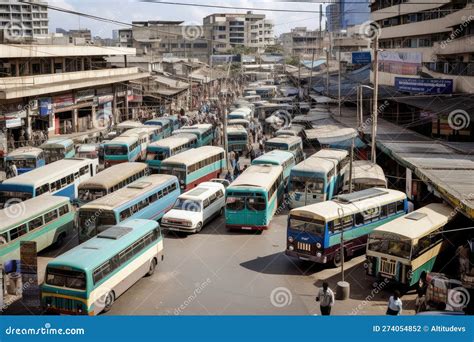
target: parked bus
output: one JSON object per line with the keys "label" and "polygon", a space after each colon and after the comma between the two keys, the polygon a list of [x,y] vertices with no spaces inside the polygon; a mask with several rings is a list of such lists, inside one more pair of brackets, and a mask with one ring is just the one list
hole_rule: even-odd
{"label": "parked bus", "polygon": [[275,137],[282,136],[298,136],[304,139],[305,137],[304,127],[299,125],[289,125],[291,126],[284,127],[275,132]]}
{"label": "parked bus", "polygon": [[296,162],[299,163],[304,160],[303,145],[301,137],[289,136],[278,136],[280,137],[271,138],[265,142],[265,153],[273,150],[277,150],[288,151],[294,154]]}
{"label": "parked bus", "polygon": [[277,150],[273,150],[258,157],[252,161],[252,165],[259,165],[266,164],[275,165],[279,165],[283,167],[283,175],[285,186],[287,186],[291,170],[296,164],[294,155],[290,152]]}
{"label": "parked bus", "polygon": [[340,266],[341,260],[340,246],[342,228],[344,232],[344,255],[350,257],[358,250],[365,248],[368,234],[378,227],[407,213],[408,207],[406,195],[399,191],[387,189],[373,188],[349,194],[341,195],[333,200],[314,204],[294,209],[290,211],[287,229],[287,245],[286,254],[290,256],[319,263],[332,263],[335,267]]}
{"label": "parked bus", "polygon": [[229,127],[234,126],[243,126],[244,128],[248,130],[250,127],[250,121],[246,119],[232,119],[228,121],[228,125]]}
{"label": "parked bus", "polygon": [[49,262],[46,268],[45,280],[41,287],[41,302],[45,311],[62,314],[79,315],[97,315],[102,312],[109,311],[117,298],[144,276],[153,274],[158,263],[163,260],[163,238],[157,222],[148,220],[131,220],[127,222],[111,227],[90,240],[83,243]]}
{"label": "parked bus", "polygon": [[108,227],[130,219],[146,219],[158,221],[174,204],[180,193],[178,181],[176,177],[168,175],[152,175],[142,178],[110,194],[88,203],[81,207],[78,212],[79,241],[84,241],[89,239],[104,230]]}
{"label": "parked bus", "polygon": [[149,174],[148,164],[135,162],[126,163],[112,166],[99,173],[93,177],[79,184],[78,189],[78,203],[82,205],[112,193]]}
{"label": "parked bus", "polygon": [[282,201],[284,192],[284,187],[283,170],[282,166],[268,165],[251,165],[235,180],[231,184],[226,190],[226,227],[232,230],[236,229],[251,230],[263,230],[267,229],[279,205]]}
{"label": "parked bus", "polygon": [[367,274],[375,277],[386,278],[409,287],[417,284],[422,274],[431,272],[438,256],[442,252],[444,239],[442,232],[445,226],[451,218],[453,209],[446,204],[433,203],[383,225],[372,231],[368,238],[366,269]]}
{"label": "parked bus", "polygon": [[251,108],[247,107],[241,107],[234,110],[228,114],[228,118],[229,120],[238,119],[251,120],[253,117],[253,111]]}
{"label": "parked bus", "polygon": [[346,150],[331,148],[324,148],[315,153],[315,154],[312,156],[334,161],[336,164],[336,168],[335,173],[336,177],[335,188],[335,194],[339,193],[342,189],[345,175],[349,170],[350,157],[348,151]]}
{"label": "parked bus", "polygon": [[13,201],[22,201],[45,194],[49,194],[68,197],[72,200],[76,200],[78,193],[78,187],[80,183],[94,176],[98,170],[98,159],[86,159],[72,158],[60,160],[16,177],[5,180],[0,186],[0,205],[4,206]]}
{"label": "parked bus", "polygon": [[[378,165],[366,160],[359,160],[353,162],[352,169],[352,191],[358,191],[374,187],[387,188],[387,181],[383,169]],[[349,183],[350,173],[348,169],[344,176],[343,192],[349,192]]]}
{"label": "parked bus", "polygon": [[138,136],[132,136],[128,137],[120,136],[104,144],[104,159],[105,167],[108,167],[117,164],[128,162],[132,162],[139,161],[141,155],[142,143]]}
{"label": "parked bus", "polygon": [[143,127],[143,125],[141,122],[137,121],[128,120],[117,124],[115,130],[118,136],[119,135],[120,135],[131,129]]}
{"label": "parked bus", "polygon": [[10,261],[20,259],[20,241],[32,241],[36,242],[36,250],[39,252],[48,247],[54,244],[61,245],[65,237],[73,232],[74,226],[74,213],[68,197],[46,195],[39,197],[30,199],[22,203],[17,203],[7,208],[0,211],[0,264],[4,265]]}
{"label": "parked bus", "polygon": [[99,154],[100,146],[99,144],[82,144],[77,148],[76,157],[81,158],[97,159],[99,158]]}
{"label": "parked bus", "polygon": [[139,160],[145,160],[146,156],[146,152],[149,144],[163,138],[163,134],[160,127],[156,126],[156,127],[149,126],[147,127],[131,129],[122,134],[120,138],[132,137],[132,138],[136,137],[140,145]]}
{"label": "parked bus", "polygon": [[191,126],[184,126],[180,129],[173,132],[173,135],[184,133],[188,133],[195,134],[198,139],[198,147],[206,146],[207,145],[211,145],[214,138],[214,129],[212,124],[198,124]]}
{"label": "parked bus", "polygon": [[249,144],[249,135],[247,130],[242,126],[229,126],[227,129],[227,133],[228,147],[229,151],[247,153]]}
{"label": "parked bus", "polygon": [[181,191],[187,191],[195,187],[200,183],[219,177],[225,167],[225,162],[224,149],[220,147],[210,146],[205,146],[188,150],[166,159],[161,164],[160,169],[160,173],[174,175],[178,177],[180,184]]}
{"label": "parked bus", "polygon": [[22,174],[45,165],[45,155],[42,149],[37,148],[29,146],[21,147],[10,152],[6,157],[6,164],[12,163],[16,166],[18,174]]}
{"label": "parked bus", "polygon": [[66,158],[73,158],[75,155],[75,149],[73,141],[71,139],[59,138],[52,138],[45,142],[40,147],[43,151],[45,156],[45,160],[47,164]]}
{"label": "parked bus", "polygon": [[173,123],[170,119],[162,117],[163,118],[157,118],[149,120],[144,123],[144,125],[149,126],[157,126],[161,127],[162,134],[162,138],[165,138],[170,137],[175,128]]}
{"label": "parked bus", "polygon": [[196,135],[189,133],[181,133],[150,144],[147,149],[146,162],[152,171],[159,171],[162,161],[170,157],[193,148],[197,148],[197,139]]}

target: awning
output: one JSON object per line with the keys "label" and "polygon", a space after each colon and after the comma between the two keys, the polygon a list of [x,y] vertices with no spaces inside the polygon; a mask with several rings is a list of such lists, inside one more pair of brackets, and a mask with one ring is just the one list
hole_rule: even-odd
{"label": "awning", "polygon": [[467,96],[467,94],[461,97],[455,97],[451,98],[447,97],[440,97],[436,95],[428,97],[413,97],[393,98],[394,101],[415,107],[423,110],[428,111],[439,114],[448,114],[454,111],[464,111],[469,114],[471,118],[474,118],[474,96]]}

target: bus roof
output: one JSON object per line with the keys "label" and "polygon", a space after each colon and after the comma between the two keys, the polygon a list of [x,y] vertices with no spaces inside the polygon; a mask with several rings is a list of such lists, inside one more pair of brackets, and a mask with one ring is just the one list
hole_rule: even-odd
{"label": "bus roof", "polygon": [[126,127],[134,128],[143,126],[143,124],[141,122],[137,121],[128,120],[117,124],[117,127],[120,128],[128,128]]}
{"label": "bus roof", "polygon": [[78,187],[79,189],[86,188],[108,188],[126,179],[132,175],[137,173],[143,170],[147,169],[147,164],[143,163],[135,162],[129,162],[127,163],[117,164],[105,169],[91,178],[85,181],[80,183]]}
{"label": "bus roof", "polygon": [[152,132],[158,129],[159,130],[161,130],[161,126],[142,126],[144,127],[139,127],[127,130],[127,131],[120,135],[125,137],[127,136],[131,136],[134,134],[138,135]]}
{"label": "bus roof", "polygon": [[16,149],[7,154],[7,159],[10,158],[14,159],[20,157],[37,157],[42,151],[42,149],[30,146],[24,146],[26,147],[21,147]]}
{"label": "bus roof", "polygon": [[271,151],[266,153],[260,156],[253,160],[256,164],[266,164],[281,165],[285,162],[290,159],[294,159],[294,157],[293,153],[286,151],[277,150],[273,150]]}
{"label": "bus roof", "polygon": [[[8,208],[0,210],[0,234],[9,228],[32,218],[50,209],[70,202],[69,197],[56,196],[44,194],[46,195],[36,197],[23,202],[14,204]],[[18,215],[12,215],[12,213],[18,213]]]}
{"label": "bus roof", "polygon": [[296,143],[300,144],[303,142],[302,141],[301,137],[297,136],[277,136],[279,137],[270,138],[272,139],[267,140],[265,144],[272,143],[286,143],[291,145],[292,144],[296,144]]}
{"label": "bus roof", "polygon": [[155,221],[139,219],[133,219],[119,224],[108,229],[87,241],[57,257],[48,263],[48,267],[68,266],[74,268],[86,271],[92,271],[101,264],[132,244],[137,240],[152,231],[158,227],[158,223]]}
{"label": "bus roof", "polygon": [[17,184],[30,185],[35,185],[40,183],[46,178],[53,178],[60,175],[65,173],[69,170],[75,170],[78,166],[83,165],[87,165],[93,161],[91,159],[83,158],[69,158],[65,159],[62,159],[38,168],[34,169],[33,170],[15,177],[5,180],[0,186],[5,185],[13,185]]}
{"label": "bus roof", "polygon": [[202,146],[202,147],[190,149],[168,158],[163,161],[161,165],[172,164],[181,164],[190,165],[194,163],[220,153],[224,153],[224,149],[220,147],[212,146]]}
{"label": "bus roof", "polygon": [[322,158],[331,159],[335,159],[339,161],[339,162],[343,160],[344,158],[348,156],[348,151],[340,149],[321,149],[320,151],[316,152],[313,156]]}
{"label": "bus roof", "polygon": [[117,145],[122,144],[131,145],[137,141],[138,140],[137,136],[121,136],[115,138],[105,143],[104,146],[111,145]]}
{"label": "bus roof", "polygon": [[152,125],[156,123],[157,124],[161,126],[162,125],[170,122],[170,120],[171,119],[162,117],[163,118],[158,118],[147,120],[145,123],[145,125]]}
{"label": "bus roof", "polygon": [[408,214],[398,218],[376,228],[373,232],[384,233],[388,233],[401,236],[411,240],[415,240],[443,226],[448,223],[452,216],[453,210],[451,207],[445,204],[437,203],[432,203]]}
{"label": "bus roof", "polygon": [[[404,193],[396,190],[381,188],[371,188],[371,189],[359,191],[346,196],[352,196],[353,200],[351,201],[341,201],[337,198],[333,200],[318,203],[291,210],[290,214],[303,216],[327,222],[339,218],[339,213],[342,208],[342,215],[345,216],[357,213],[375,206],[379,206],[398,201],[405,200],[406,196]],[[360,197],[360,201],[356,199]]]}
{"label": "bus roof", "polygon": [[188,133],[180,133],[175,135],[174,135],[164,139],[159,140],[148,145],[150,146],[147,147],[151,148],[156,147],[173,148],[177,147],[189,142],[197,139],[196,135]]}
{"label": "bus roof", "polygon": [[99,144],[82,144],[78,147],[77,152],[92,152],[98,150],[99,146]]}
{"label": "bus roof", "polygon": [[332,170],[335,166],[335,162],[330,160],[325,159],[313,156],[312,156],[304,160],[292,168],[292,171],[306,171],[310,172],[319,173],[323,172],[326,173]]}
{"label": "bus roof", "polygon": [[67,138],[52,138],[45,142],[41,145],[40,146],[41,149],[58,148],[63,148],[74,144],[72,140]]}
{"label": "bus roof", "polygon": [[81,207],[80,210],[85,209],[95,209],[112,210],[132,200],[136,197],[146,193],[152,189],[163,185],[178,179],[174,176],[161,174],[154,174],[141,178],[125,187],[105,196],[88,203]]}
{"label": "bus roof", "polygon": [[275,180],[283,171],[282,166],[271,165],[269,164],[262,165],[251,165],[239,176],[230,185],[227,190],[234,188],[246,187],[255,188],[263,188],[268,191],[273,184]]}
{"label": "bus roof", "polygon": [[215,192],[219,190],[220,189],[224,191],[225,193],[225,189],[223,185],[219,183],[215,182],[203,182],[196,187],[184,193],[179,196],[180,199],[190,199],[203,200],[209,197],[210,194]]}
{"label": "bus roof", "polygon": [[[361,183],[373,183],[377,186],[387,186],[387,183],[383,169],[379,165],[375,164],[370,161],[366,160],[358,160],[353,162],[352,176],[352,180],[354,184]],[[349,173],[346,173],[345,178],[349,179]]]}
{"label": "bus roof", "polygon": [[245,124],[249,125],[250,123],[250,121],[246,119],[231,119],[228,121],[228,125],[233,125],[233,124],[237,125],[241,124]]}
{"label": "bus roof", "polygon": [[228,126],[227,129],[227,134],[243,133],[248,134],[247,130],[246,128],[240,125],[234,125],[232,126]]}

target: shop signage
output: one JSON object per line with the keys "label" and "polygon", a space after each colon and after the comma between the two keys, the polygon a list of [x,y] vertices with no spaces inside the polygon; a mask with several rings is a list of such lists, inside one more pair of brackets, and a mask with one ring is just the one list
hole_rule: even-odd
{"label": "shop signage", "polygon": [[79,102],[84,102],[89,101],[94,99],[95,94],[95,90],[93,89],[85,89],[87,90],[83,90],[76,92],[75,97],[76,103]]}
{"label": "shop signage", "polygon": [[453,79],[431,79],[415,78],[395,77],[395,86],[396,90],[403,92],[415,93],[432,94],[451,94],[453,91]]}
{"label": "shop signage", "polygon": [[371,55],[370,51],[359,51],[357,52],[352,52],[352,64],[370,64],[371,62]]}
{"label": "shop signage", "polygon": [[6,128],[13,128],[20,127],[22,126],[22,122],[21,118],[17,117],[8,119],[5,120]]}
{"label": "shop signage", "polygon": [[65,95],[61,95],[55,96],[53,98],[53,106],[55,109],[69,107],[73,105],[74,105],[74,99],[72,94],[63,94]]}
{"label": "shop signage", "polygon": [[39,115],[42,116],[49,116],[52,112],[52,103],[51,98],[40,98],[39,101]]}

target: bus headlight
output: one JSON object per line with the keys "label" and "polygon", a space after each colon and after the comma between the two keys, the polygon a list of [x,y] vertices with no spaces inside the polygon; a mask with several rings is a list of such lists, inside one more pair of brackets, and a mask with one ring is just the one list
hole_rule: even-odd
{"label": "bus headlight", "polygon": [[288,237],[288,242],[293,243],[294,242],[294,238],[291,236]]}
{"label": "bus headlight", "polygon": [[293,251],[294,250],[294,246],[290,245],[288,248],[288,250]]}
{"label": "bus headlight", "polygon": [[315,255],[319,258],[322,256],[321,252],[319,252]]}
{"label": "bus headlight", "polygon": [[321,243],[317,242],[319,243],[316,243],[316,246],[319,250],[322,246]]}

